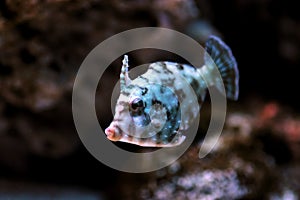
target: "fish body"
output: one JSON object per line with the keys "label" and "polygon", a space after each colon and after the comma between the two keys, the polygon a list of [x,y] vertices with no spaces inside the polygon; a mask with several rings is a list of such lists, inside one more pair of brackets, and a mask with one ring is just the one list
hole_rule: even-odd
{"label": "fish body", "polygon": [[[238,84],[239,76],[236,62],[228,46],[217,37],[211,36],[206,43],[206,50],[216,64],[222,77],[221,81],[215,76],[214,67],[207,55],[204,56],[205,64],[200,68],[196,68],[190,65],[171,62],[157,62],[150,64],[147,71],[133,80],[130,80],[128,73],[128,56],[124,57],[123,64],[120,76],[120,94],[116,106],[114,119],[110,125],[105,131],[108,139],[112,141],[118,141],[130,143],[142,146],[155,147],[167,147],[180,145],[185,139],[184,131],[188,129],[190,125],[199,113],[200,109],[205,97],[208,86],[214,86],[221,89],[224,84],[227,97],[231,99],[236,100],[238,96]],[[190,98],[194,96],[198,98]]]}

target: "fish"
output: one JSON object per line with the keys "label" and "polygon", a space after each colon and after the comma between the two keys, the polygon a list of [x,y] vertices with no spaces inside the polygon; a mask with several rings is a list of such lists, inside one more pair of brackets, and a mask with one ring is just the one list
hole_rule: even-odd
{"label": "fish", "polygon": [[[128,56],[124,55],[120,76],[120,93],[115,108],[115,114],[113,120],[105,130],[106,137],[111,141],[116,142],[116,141],[128,143],[145,147],[171,147],[179,145],[184,141],[186,137],[185,133],[193,121],[197,116],[204,101],[208,87],[213,86],[221,91],[225,88],[226,98],[237,101],[239,92],[239,73],[236,60],[231,50],[219,37],[211,35],[205,43],[205,49],[204,62],[203,66],[197,68],[188,64],[182,64],[174,62],[164,61],[160,61],[149,64],[146,72],[133,80],[130,79],[128,70],[129,66],[128,61]],[[214,76],[215,65],[210,61],[213,60],[217,67],[221,76]],[[197,107],[192,100],[191,95],[196,95]],[[184,119],[180,118],[184,115]]]}

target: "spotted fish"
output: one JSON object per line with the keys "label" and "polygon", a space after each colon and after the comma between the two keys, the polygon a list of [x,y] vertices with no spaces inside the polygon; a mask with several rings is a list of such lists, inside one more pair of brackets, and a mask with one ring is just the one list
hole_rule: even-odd
{"label": "spotted fish", "polygon": [[[196,68],[186,64],[180,64],[172,62],[156,62],[149,65],[147,71],[133,80],[130,79],[128,73],[128,56],[124,56],[120,77],[120,95],[116,105],[114,118],[109,127],[105,129],[105,133],[110,141],[119,141],[149,147],[170,147],[180,145],[185,139],[184,131],[188,129],[193,120],[197,117],[198,113],[206,95],[207,85],[222,89],[224,84],[227,98],[237,101],[239,88],[238,87],[239,75],[236,61],[229,47],[216,36],[211,36],[206,43],[206,53],[204,57],[205,64],[200,68]],[[217,66],[222,78],[217,78],[214,75],[214,66],[207,54],[207,52]],[[196,94],[198,103],[195,105],[191,97]],[[180,118],[184,115],[184,119]]]}

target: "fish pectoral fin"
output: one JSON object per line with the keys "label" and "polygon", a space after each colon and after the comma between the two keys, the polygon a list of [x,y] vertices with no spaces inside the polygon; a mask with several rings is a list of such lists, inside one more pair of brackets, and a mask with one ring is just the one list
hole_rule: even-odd
{"label": "fish pectoral fin", "polygon": [[166,144],[162,144],[161,147],[172,147],[177,146],[183,143],[186,138],[187,137],[181,134],[183,133],[179,132],[178,132],[172,140],[172,141]]}
{"label": "fish pectoral fin", "polygon": [[174,138],[173,138],[171,142],[164,144],[146,145],[148,144],[144,143],[142,145],[140,144],[141,146],[145,146],[160,147],[160,148],[163,147],[174,147],[179,145],[183,143],[186,137],[187,136],[182,135],[181,131],[180,133],[179,131]]}
{"label": "fish pectoral fin", "polygon": [[173,147],[181,145],[184,141],[186,137],[186,136],[181,135],[177,137],[176,136],[178,135],[176,135],[171,142],[170,142],[166,144],[158,144],[154,147]]}
{"label": "fish pectoral fin", "polygon": [[180,131],[179,134],[178,132],[172,141],[173,144],[173,140],[175,145],[179,145],[183,143],[186,138],[186,136],[182,135],[182,134]]}

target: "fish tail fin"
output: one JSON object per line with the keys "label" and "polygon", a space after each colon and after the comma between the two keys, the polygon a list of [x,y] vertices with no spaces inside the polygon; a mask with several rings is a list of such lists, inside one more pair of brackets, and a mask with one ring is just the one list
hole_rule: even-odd
{"label": "fish tail fin", "polygon": [[[223,81],[227,98],[234,100],[238,100],[239,88],[238,84],[239,80],[239,74],[236,61],[232,53],[230,48],[219,38],[215,36],[211,36],[206,42],[206,53],[204,58],[207,74],[214,69],[214,63],[215,63],[220,73],[223,80],[218,80],[212,79],[212,84],[221,91],[223,91],[223,86],[222,81]],[[206,54],[209,53],[210,57]]]}

